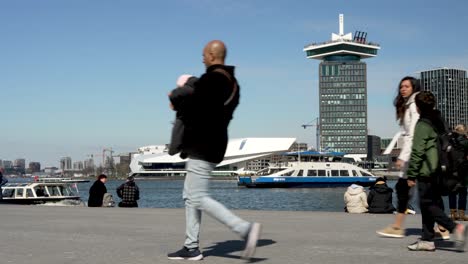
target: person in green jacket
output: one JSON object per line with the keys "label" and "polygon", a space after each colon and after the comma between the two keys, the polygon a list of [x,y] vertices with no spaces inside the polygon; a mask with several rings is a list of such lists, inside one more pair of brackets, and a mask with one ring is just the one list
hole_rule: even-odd
{"label": "person in green jacket", "polygon": [[435,223],[446,228],[452,234],[456,249],[459,251],[464,251],[467,232],[465,225],[456,223],[446,215],[444,211],[442,198],[435,180],[435,176],[439,171],[438,142],[438,133],[442,133],[446,130],[445,123],[438,110],[435,110],[436,101],[434,95],[428,91],[422,91],[416,96],[415,101],[418,111],[420,114],[420,118],[415,128],[411,155],[407,172],[408,179],[407,180],[409,188],[413,186],[418,182],[418,189],[422,219],[422,235],[420,240],[408,246],[408,250],[419,251],[435,251],[434,236],[435,236],[434,227]]}

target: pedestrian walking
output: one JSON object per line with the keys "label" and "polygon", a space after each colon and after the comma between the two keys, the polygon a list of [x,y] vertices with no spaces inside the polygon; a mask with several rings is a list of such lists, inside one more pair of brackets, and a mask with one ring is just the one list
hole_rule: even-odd
{"label": "pedestrian walking", "polygon": [[[405,236],[405,231],[403,228],[403,223],[405,218],[405,214],[408,208],[410,197],[410,188],[407,184],[406,178],[406,172],[411,151],[414,129],[419,117],[414,100],[417,93],[421,90],[419,81],[413,77],[406,76],[402,79],[398,86],[398,94],[394,100],[394,104],[396,112],[396,117],[400,126],[400,131],[396,136],[400,135],[402,139],[401,151],[399,156],[395,165],[398,170],[400,170],[400,176],[395,187],[397,198],[397,213],[394,220],[394,223],[382,229],[377,231],[377,234],[386,237],[400,238]],[[393,148],[393,146],[389,146],[389,148]]]}
{"label": "pedestrian walking", "polygon": [[439,185],[436,177],[440,174],[438,135],[446,132],[445,122],[442,118],[439,111],[435,109],[436,103],[434,95],[428,91],[421,91],[415,98],[415,102],[420,115],[420,119],[415,127],[412,149],[407,172],[407,183],[409,187],[413,187],[418,181],[418,190],[422,221],[422,234],[420,240],[408,246],[408,249],[414,251],[434,251],[436,248],[434,242],[435,236],[434,223],[447,229],[453,236],[455,247],[458,251],[464,251],[465,243],[467,232],[465,225],[457,224],[445,214]]}
{"label": "pedestrian walking", "polygon": [[[184,184],[183,197],[185,204],[186,230],[186,238],[182,249],[168,255],[169,259],[202,260],[203,255],[199,248],[200,246],[199,238],[202,213],[204,212],[227,226],[245,240],[246,244],[242,257],[249,260],[254,254],[261,230],[261,225],[258,223],[248,222],[235,215],[223,205],[212,198],[209,193],[209,180],[211,171],[223,160],[228,140],[228,126],[239,101],[239,87],[234,74],[234,67],[225,65],[226,47],[222,41],[215,40],[208,42],[203,51],[203,61],[206,67],[206,72],[194,83],[194,91],[183,98],[179,97],[175,98],[169,95],[173,109],[177,111],[183,110],[184,114],[182,118],[184,128],[181,152],[186,154],[188,158],[186,165],[187,172]],[[181,100],[186,103],[180,105]]]}

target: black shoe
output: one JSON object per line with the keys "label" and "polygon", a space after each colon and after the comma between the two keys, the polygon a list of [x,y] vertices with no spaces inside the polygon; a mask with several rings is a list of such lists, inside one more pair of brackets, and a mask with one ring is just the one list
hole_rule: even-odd
{"label": "black shoe", "polygon": [[175,260],[202,260],[203,258],[203,256],[199,249],[200,248],[189,249],[185,247],[183,247],[183,248],[173,253],[170,253],[166,256],[168,256],[168,259]]}
{"label": "black shoe", "polygon": [[261,224],[259,223],[252,223],[250,227],[246,239],[245,237],[246,245],[244,251],[242,255],[242,259],[248,259],[252,258],[255,252],[257,245],[257,243],[260,237],[261,229]]}

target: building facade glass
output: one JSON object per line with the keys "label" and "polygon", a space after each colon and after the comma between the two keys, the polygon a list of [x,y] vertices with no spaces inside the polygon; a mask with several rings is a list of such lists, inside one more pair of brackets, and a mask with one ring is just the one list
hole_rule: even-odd
{"label": "building facade glass", "polygon": [[320,116],[321,134],[320,136],[322,149],[329,149],[350,154],[367,154],[367,74],[366,63],[362,62],[357,58],[349,59],[349,57],[343,57],[343,60],[339,60],[337,55],[330,59],[326,59],[320,63],[319,70]]}
{"label": "building facade glass", "polygon": [[421,72],[421,84],[423,90],[431,91],[437,99],[437,109],[439,109],[448,124],[449,128],[452,129],[458,124],[468,124],[468,83],[467,74],[465,70],[443,68],[431,70]]}

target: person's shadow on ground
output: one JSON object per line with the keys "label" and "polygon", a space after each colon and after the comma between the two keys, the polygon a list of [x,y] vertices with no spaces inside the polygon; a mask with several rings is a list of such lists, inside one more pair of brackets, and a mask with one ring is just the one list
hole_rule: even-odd
{"label": "person's shadow on ground", "polygon": [[[241,259],[240,255],[234,255],[230,253],[239,251],[243,251],[245,247],[245,241],[241,240],[227,240],[229,241],[219,242],[211,246],[203,248],[203,254],[205,257],[210,256],[216,256],[237,259]],[[267,246],[276,243],[276,241],[269,239],[260,239],[257,243],[257,247]],[[250,263],[258,262],[266,260],[268,258],[254,258],[256,257],[250,259]]]}

